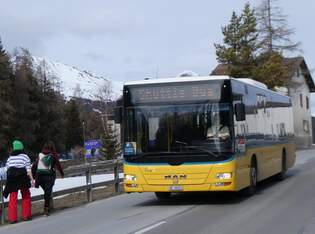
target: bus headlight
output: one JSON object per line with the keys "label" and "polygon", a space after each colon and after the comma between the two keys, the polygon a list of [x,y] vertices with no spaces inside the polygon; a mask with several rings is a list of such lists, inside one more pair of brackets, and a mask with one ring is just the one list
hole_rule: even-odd
{"label": "bus headlight", "polygon": [[216,176],[217,179],[231,179],[232,177],[232,173],[217,173]]}
{"label": "bus headlight", "polygon": [[129,174],[125,175],[125,180],[128,181],[136,181],[137,180],[135,175],[127,175]]}

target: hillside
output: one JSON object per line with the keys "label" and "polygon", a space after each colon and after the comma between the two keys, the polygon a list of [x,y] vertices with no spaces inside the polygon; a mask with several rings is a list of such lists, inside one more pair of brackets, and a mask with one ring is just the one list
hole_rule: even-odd
{"label": "hillside", "polygon": [[[63,94],[67,97],[72,97],[77,95],[80,89],[80,97],[87,99],[94,100],[97,93],[98,88],[110,80],[100,75],[97,75],[87,71],[83,71],[78,68],[71,66],[58,62],[51,60],[38,57],[33,57],[34,68],[38,67],[40,64],[45,67],[46,74],[49,79],[53,79],[60,83],[60,89]],[[122,85],[122,83],[116,82],[112,82],[114,94],[115,97],[119,96]]]}

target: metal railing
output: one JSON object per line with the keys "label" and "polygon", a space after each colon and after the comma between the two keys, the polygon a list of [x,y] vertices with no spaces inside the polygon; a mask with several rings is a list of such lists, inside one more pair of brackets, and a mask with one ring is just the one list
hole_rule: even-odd
{"label": "metal railing", "polygon": [[[71,168],[68,168],[64,170],[65,177],[69,177],[80,176],[85,175],[86,179],[86,184],[84,185],[58,191],[53,192],[52,197],[56,197],[66,195],[73,194],[73,193],[85,191],[86,193],[87,201],[90,202],[92,201],[93,189],[96,188],[112,185],[114,185],[114,193],[117,194],[119,193],[119,186],[123,179],[119,177],[119,173],[122,167],[122,161],[118,160],[110,160],[112,161],[107,161],[95,163],[92,162]],[[115,178],[113,180],[95,183],[92,183],[92,174],[95,173],[102,173],[100,172],[113,173]],[[5,210],[9,202],[4,201],[3,192],[3,188],[5,184],[6,180],[0,179],[0,186],[1,216],[1,224],[5,224]],[[37,195],[32,197],[32,202],[39,201],[44,199],[44,195]]]}

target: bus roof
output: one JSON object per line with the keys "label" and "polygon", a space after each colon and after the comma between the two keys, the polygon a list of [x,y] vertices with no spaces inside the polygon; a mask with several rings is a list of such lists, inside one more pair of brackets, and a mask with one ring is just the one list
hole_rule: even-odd
{"label": "bus roof", "polygon": [[212,80],[223,80],[230,79],[230,77],[228,76],[197,76],[193,77],[189,76],[190,77],[183,77],[165,78],[153,79],[149,79],[134,81],[130,81],[125,83],[124,85],[128,86],[131,85],[136,85],[155,84],[169,83],[186,82],[205,81]]}
{"label": "bus roof", "polygon": [[180,77],[168,78],[148,79],[135,81],[131,81],[125,82],[124,86],[144,85],[157,84],[177,83],[188,82],[202,81],[219,80],[228,80],[230,79],[256,87],[262,89],[267,90],[278,95],[284,96],[287,97],[287,96],[269,89],[268,88],[265,84],[255,80],[248,78],[233,78],[228,76],[224,76],[219,75],[215,76],[196,76]]}
{"label": "bus roof", "polygon": [[244,83],[254,86],[264,89],[268,89],[266,85],[260,82],[247,78],[239,78],[235,79],[228,76],[196,76],[194,77],[183,77],[167,78],[153,79],[149,79],[134,81],[127,82],[124,84],[128,86],[132,85],[136,85],[155,84],[169,83],[186,82],[204,81],[213,80],[224,80],[231,79],[243,82]]}

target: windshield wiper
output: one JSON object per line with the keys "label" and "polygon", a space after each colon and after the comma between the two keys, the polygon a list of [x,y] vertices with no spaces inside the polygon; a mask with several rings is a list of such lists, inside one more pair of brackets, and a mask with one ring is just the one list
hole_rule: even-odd
{"label": "windshield wiper", "polygon": [[197,146],[187,145],[184,147],[190,149],[195,149],[199,150],[203,152],[205,152],[215,157],[219,157],[220,156],[211,151],[201,146]]}
{"label": "windshield wiper", "polygon": [[218,155],[213,152],[209,150],[204,148],[205,147],[200,146],[196,146],[190,145],[188,143],[180,141],[176,141],[174,142],[182,145],[183,145],[184,148],[193,149],[197,149],[203,152],[205,152],[215,157],[219,157],[219,155]]}
{"label": "windshield wiper", "polygon": [[138,154],[130,155],[126,156],[131,159],[146,158],[144,157],[151,156],[164,156],[173,155],[174,153],[178,153],[176,152],[169,152],[163,151],[161,152],[149,152]]}

